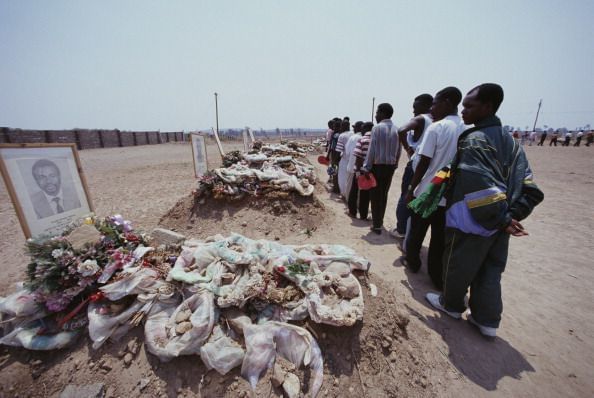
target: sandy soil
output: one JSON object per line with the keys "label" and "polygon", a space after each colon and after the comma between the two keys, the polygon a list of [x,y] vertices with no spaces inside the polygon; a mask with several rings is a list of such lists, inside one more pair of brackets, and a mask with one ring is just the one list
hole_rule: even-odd
{"label": "sandy soil", "polygon": [[[347,331],[312,324],[325,357],[325,379],[322,396],[434,396],[455,397],[496,396],[553,397],[563,396],[594,397],[594,292],[590,284],[594,279],[594,270],[588,254],[594,227],[591,199],[594,194],[594,177],[587,170],[592,168],[593,148],[527,147],[536,181],[545,193],[545,200],[524,224],[531,236],[512,240],[507,270],[503,276],[504,316],[497,340],[485,340],[466,322],[446,318],[429,307],[422,297],[432,289],[424,268],[417,274],[408,274],[396,259],[401,255],[394,241],[386,232],[380,236],[367,234],[369,223],[347,217],[343,202],[319,186],[316,191],[318,201],[287,206],[283,203],[231,205],[224,208],[208,207],[183,217],[192,204],[188,196],[195,185],[189,144],[177,144],[80,151],[81,158],[98,215],[120,213],[145,232],[161,224],[189,236],[202,237],[214,231],[236,231],[255,238],[279,239],[283,243],[317,242],[346,244],[372,260],[371,281],[379,286],[379,297],[366,296],[365,322]],[[140,328],[125,339],[93,351],[87,338],[80,339],[75,347],[53,353],[36,352],[0,347],[0,396],[57,396],[67,384],[106,383],[109,396],[248,396],[249,387],[236,370],[221,378],[215,371],[208,372],[196,357],[180,358],[164,365],[142,349],[128,368],[119,356],[133,337],[143,340]],[[23,235],[3,183],[0,192],[0,295],[12,292],[12,284],[22,279],[27,259],[23,253]],[[257,396],[280,396],[280,390],[271,388],[266,377],[258,384]],[[402,169],[397,169],[390,194],[391,209],[395,206]],[[386,227],[395,225],[393,210],[386,216]],[[302,231],[317,226],[310,237]],[[328,179],[319,167],[320,181]]]}

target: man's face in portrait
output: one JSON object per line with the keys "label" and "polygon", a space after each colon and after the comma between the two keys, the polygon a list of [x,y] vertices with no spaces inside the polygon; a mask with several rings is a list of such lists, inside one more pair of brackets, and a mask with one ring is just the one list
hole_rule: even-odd
{"label": "man's face in portrait", "polygon": [[36,167],[33,173],[35,179],[38,185],[43,191],[49,195],[55,195],[59,192],[61,183],[60,174],[59,170],[56,166],[48,165]]}

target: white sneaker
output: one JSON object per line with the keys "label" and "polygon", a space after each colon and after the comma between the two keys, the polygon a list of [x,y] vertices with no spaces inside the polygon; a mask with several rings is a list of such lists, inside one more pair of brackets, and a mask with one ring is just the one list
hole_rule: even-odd
{"label": "white sneaker", "polygon": [[456,319],[460,319],[462,315],[462,313],[458,312],[449,311],[445,309],[441,302],[441,295],[437,293],[427,293],[425,297],[428,302],[435,308],[443,312]]}
{"label": "white sneaker", "polygon": [[395,227],[394,229],[390,230],[389,234],[393,237],[397,239],[403,239],[405,238],[405,234],[399,233]]}
{"label": "white sneaker", "polygon": [[467,317],[467,320],[472,324],[478,328],[481,334],[487,337],[492,337],[492,338],[496,337],[497,328],[485,326],[482,325],[477,322],[474,319],[470,313]]}

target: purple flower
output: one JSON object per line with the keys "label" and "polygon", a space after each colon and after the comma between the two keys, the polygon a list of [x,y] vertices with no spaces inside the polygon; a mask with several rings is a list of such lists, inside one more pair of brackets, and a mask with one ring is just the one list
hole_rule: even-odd
{"label": "purple flower", "polygon": [[124,232],[128,232],[132,231],[132,226],[130,221],[124,220],[123,216],[119,214],[118,214],[111,217],[111,221],[117,226],[121,226],[122,227]]}
{"label": "purple flower", "polygon": [[71,298],[61,293],[55,293],[44,297],[46,307],[49,311],[54,312],[58,312],[63,310],[67,307],[71,300]]}

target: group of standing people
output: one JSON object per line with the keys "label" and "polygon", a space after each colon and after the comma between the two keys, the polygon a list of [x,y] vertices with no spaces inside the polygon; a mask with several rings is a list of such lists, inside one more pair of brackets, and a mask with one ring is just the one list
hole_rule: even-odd
{"label": "group of standing people", "polygon": [[[394,111],[389,103],[378,105],[375,117],[377,124],[356,122],[351,133],[349,119],[332,119],[328,125],[328,158],[332,163],[333,189],[347,201],[350,216],[367,220],[369,203],[371,207],[371,233],[382,234],[389,189],[402,152],[406,152],[407,160],[401,181],[401,192],[396,208],[397,225],[389,233],[399,239],[402,252],[401,262],[412,272],[418,272],[422,264],[420,253],[427,230],[431,229],[427,266],[429,276],[439,293],[427,293],[426,298],[432,306],[459,320],[468,308],[467,318],[484,336],[494,337],[501,319],[502,307],[500,279],[506,265],[509,237],[527,235],[520,221],[528,216],[534,207],[543,200],[543,195],[532,180],[532,173],[522,147],[511,135],[504,132],[496,113],[503,100],[503,90],[498,84],[486,83],[473,88],[462,100],[462,93],[455,87],[446,87],[434,95],[422,94],[413,99],[413,119],[399,128],[391,120]],[[375,187],[368,190],[359,189],[359,178],[372,178],[376,179]],[[458,106],[462,102],[462,118],[458,114]]]}

